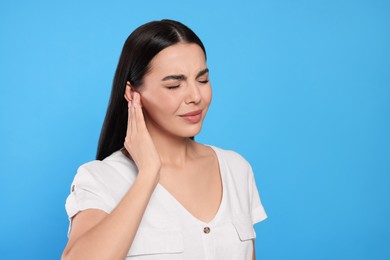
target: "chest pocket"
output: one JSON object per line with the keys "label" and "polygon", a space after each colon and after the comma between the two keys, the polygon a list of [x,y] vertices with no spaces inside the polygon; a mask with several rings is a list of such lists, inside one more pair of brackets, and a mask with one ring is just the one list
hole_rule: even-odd
{"label": "chest pocket", "polygon": [[241,241],[250,240],[250,239],[254,239],[256,238],[256,234],[253,225],[251,216],[248,214],[239,214],[234,217],[233,224],[236,230]]}
{"label": "chest pocket", "polygon": [[181,259],[184,251],[184,245],[182,232],[179,230],[165,229],[161,229],[145,227],[140,227],[138,230],[132,245],[127,255],[127,259],[140,259],[144,260],[163,259]]}

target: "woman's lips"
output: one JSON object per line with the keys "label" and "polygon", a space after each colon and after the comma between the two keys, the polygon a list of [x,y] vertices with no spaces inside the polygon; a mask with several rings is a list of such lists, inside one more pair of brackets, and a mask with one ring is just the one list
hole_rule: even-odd
{"label": "woman's lips", "polygon": [[181,115],[180,116],[180,117],[189,122],[193,124],[195,124],[199,122],[202,118],[202,110],[198,110],[196,111],[192,111],[192,112]]}

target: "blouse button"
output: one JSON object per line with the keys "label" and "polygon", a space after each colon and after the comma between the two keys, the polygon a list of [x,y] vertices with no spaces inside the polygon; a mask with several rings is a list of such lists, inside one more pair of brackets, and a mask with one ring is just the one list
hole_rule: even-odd
{"label": "blouse button", "polygon": [[210,233],[210,228],[209,227],[205,227],[203,230],[204,233],[206,234]]}

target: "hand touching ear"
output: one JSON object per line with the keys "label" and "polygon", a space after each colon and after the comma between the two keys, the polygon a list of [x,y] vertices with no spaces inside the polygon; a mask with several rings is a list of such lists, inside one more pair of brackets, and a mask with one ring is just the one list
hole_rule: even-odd
{"label": "hand touching ear", "polygon": [[138,168],[139,172],[152,173],[157,173],[155,177],[158,183],[159,175],[159,171],[161,167],[161,161],[159,155],[151,137],[146,126],[142,110],[141,95],[132,89],[132,88],[129,82],[126,86],[125,97],[128,102],[128,120],[127,131],[124,146],[131,156]]}

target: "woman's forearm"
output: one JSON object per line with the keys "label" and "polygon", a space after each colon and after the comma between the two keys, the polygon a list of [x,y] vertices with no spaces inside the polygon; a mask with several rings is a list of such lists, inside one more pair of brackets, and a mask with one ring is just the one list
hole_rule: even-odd
{"label": "woman's forearm", "polygon": [[143,175],[140,171],[136,180],[116,208],[101,221],[65,248],[62,259],[94,259],[124,259],[133,241],[151,196],[158,182],[154,174],[147,173]]}

